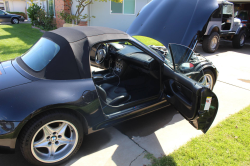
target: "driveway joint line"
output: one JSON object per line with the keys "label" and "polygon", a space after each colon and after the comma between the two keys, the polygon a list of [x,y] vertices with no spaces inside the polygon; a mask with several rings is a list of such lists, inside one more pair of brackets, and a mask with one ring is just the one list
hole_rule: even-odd
{"label": "driveway joint line", "polygon": [[232,84],[222,81],[218,80],[218,81],[232,86],[240,88],[245,90],[250,91],[250,90],[236,85]]}
{"label": "driveway joint line", "polygon": [[133,160],[131,162],[129,166],[131,166],[132,163],[145,152],[147,151],[145,150],[140,154]]}

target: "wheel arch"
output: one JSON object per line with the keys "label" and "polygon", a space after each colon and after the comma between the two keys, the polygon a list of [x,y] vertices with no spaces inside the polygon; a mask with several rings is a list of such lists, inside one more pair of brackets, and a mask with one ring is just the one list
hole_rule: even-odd
{"label": "wheel arch", "polygon": [[213,72],[213,73],[215,77],[215,80],[214,85],[216,83],[218,76],[217,69],[214,67],[210,65],[205,65],[207,66],[203,66],[202,69],[203,70],[207,70],[205,69],[210,70]]}
{"label": "wheel arch", "polygon": [[12,16],[14,17],[11,17],[11,21],[15,18],[19,19],[18,20],[20,19],[16,16]]}
{"label": "wheel arch", "polygon": [[220,34],[220,28],[216,25],[212,25],[214,26],[211,26],[209,30],[207,35],[211,35],[212,32],[218,32],[216,33]]}
{"label": "wheel arch", "polygon": [[247,27],[241,25],[237,30],[235,34],[236,35],[240,34],[241,31],[246,31],[247,29]]}
{"label": "wheel arch", "polygon": [[[23,123],[20,130],[18,130],[15,134],[16,136],[14,137],[18,139],[17,140],[19,140],[22,132],[24,131],[25,127],[29,125],[33,119],[39,116],[43,116],[44,115],[49,113],[47,112],[63,112],[73,114],[79,119],[83,126],[83,130],[84,134],[88,134],[88,123],[84,115],[83,115],[77,111],[73,109],[67,108],[42,108],[40,109],[39,109],[32,114],[29,115],[22,123]],[[16,142],[17,145],[17,141]]]}

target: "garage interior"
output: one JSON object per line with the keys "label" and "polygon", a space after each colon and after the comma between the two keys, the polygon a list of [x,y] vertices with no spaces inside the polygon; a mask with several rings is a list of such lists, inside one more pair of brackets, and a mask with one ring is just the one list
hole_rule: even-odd
{"label": "garage interior", "polygon": [[243,24],[247,24],[246,25],[248,29],[246,43],[250,44],[250,0],[230,0],[232,1],[228,0],[233,3],[234,3],[234,6],[235,10],[234,8],[235,14],[238,10],[238,15],[236,17],[240,18]]}

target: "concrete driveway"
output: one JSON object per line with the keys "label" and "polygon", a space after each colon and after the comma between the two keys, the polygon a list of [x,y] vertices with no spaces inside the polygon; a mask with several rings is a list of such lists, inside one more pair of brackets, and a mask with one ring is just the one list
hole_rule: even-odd
{"label": "concrete driveway", "polygon": [[[122,166],[127,166],[131,165],[138,166],[142,166],[150,162],[144,158],[145,151],[153,154],[157,157],[171,153],[192,138],[202,134],[202,132],[195,130],[172,106],[141,117],[128,121],[116,126],[92,134],[85,137],[83,144],[79,152],[71,160],[63,165],[82,166],[82,165],[101,166],[111,166],[115,165]],[[219,50],[213,54],[205,54],[199,45],[196,51],[201,53],[213,62],[219,70],[220,74],[217,82],[214,88],[214,92],[216,93],[219,100],[219,108],[217,116],[213,124],[213,126],[230,115],[235,113],[250,104],[248,97],[250,96],[250,46],[248,45],[241,49],[233,49],[230,42],[221,42]],[[23,165],[27,166],[29,165],[22,157],[20,151],[17,151],[17,153],[12,155],[0,155],[0,159],[1,165]]]}

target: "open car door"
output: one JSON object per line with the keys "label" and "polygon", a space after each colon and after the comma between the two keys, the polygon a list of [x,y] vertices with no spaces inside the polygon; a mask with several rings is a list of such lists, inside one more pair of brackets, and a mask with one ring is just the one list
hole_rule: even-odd
{"label": "open car door", "polygon": [[[190,59],[196,54],[189,48],[181,45],[175,44],[169,44],[168,51],[167,55],[165,55],[165,61],[163,69],[163,73],[164,91],[166,99],[179,111],[184,118],[190,122],[196,129],[201,130],[206,133],[212,124],[216,116],[218,108],[218,100],[216,95],[208,88],[199,83],[193,79],[192,80],[193,75],[198,75],[203,73],[202,69],[200,69],[195,65],[199,63],[190,63]],[[188,67],[189,63],[191,65]],[[184,70],[186,66],[186,71]]]}

